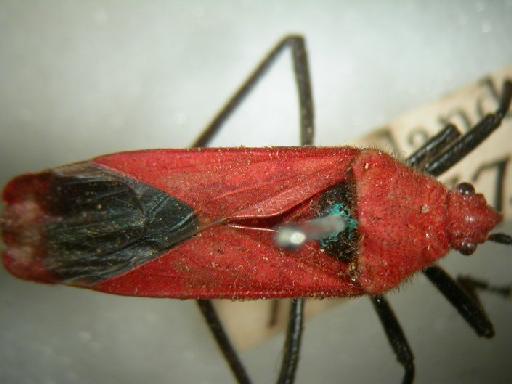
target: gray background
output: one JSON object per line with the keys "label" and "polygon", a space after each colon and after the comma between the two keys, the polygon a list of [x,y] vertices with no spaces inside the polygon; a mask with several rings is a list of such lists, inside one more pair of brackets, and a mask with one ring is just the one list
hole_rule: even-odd
{"label": "gray background", "polygon": [[[0,185],[20,173],[89,158],[102,153],[141,148],[186,147],[260,58],[284,33],[299,32],[307,36],[317,112],[317,144],[322,145],[340,144],[390,120],[401,113],[425,103],[497,69],[512,64],[512,1],[391,2],[297,1],[145,1],[4,1],[0,2]],[[0,271],[0,383],[230,383],[231,378],[212,341],[193,302],[114,297],[71,288],[42,286],[19,281]],[[421,275],[390,296],[416,354],[417,383],[511,382],[510,357],[512,350],[512,304],[488,295],[484,299],[498,334],[492,341],[479,340],[431,285]],[[352,301],[317,317],[307,325],[298,382],[399,383],[402,374],[367,299]],[[288,57],[284,57],[215,141],[215,145],[289,145],[298,143],[296,102]],[[512,259],[502,246],[484,245],[472,259],[453,254],[443,264],[453,273],[470,271],[497,282],[511,282]],[[283,338],[277,338],[242,355],[257,383],[273,382]]]}

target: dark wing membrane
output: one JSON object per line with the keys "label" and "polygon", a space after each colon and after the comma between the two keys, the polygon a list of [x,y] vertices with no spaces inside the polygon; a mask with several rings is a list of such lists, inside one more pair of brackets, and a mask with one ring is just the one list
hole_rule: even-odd
{"label": "dark wing membrane", "polygon": [[[175,198],[157,189],[129,178],[107,171],[98,166],[86,162],[53,170],[45,191],[36,198],[44,213],[43,223],[40,227],[42,243],[37,245],[46,252],[32,252],[39,254],[44,267],[60,281],[81,285],[89,285],[126,272],[157,257],[177,244],[197,233],[198,222],[192,208]],[[20,234],[19,238],[27,237]]]}

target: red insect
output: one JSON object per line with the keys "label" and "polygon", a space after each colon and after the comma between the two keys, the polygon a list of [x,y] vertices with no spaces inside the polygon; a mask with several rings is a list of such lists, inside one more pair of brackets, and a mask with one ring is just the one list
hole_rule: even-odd
{"label": "red insect", "polygon": [[[229,298],[237,299],[331,297],[370,295],[399,361],[405,368],[404,382],[412,381],[414,373],[412,353],[397,321],[382,294],[397,286],[414,273],[424,271],[481,336],[492,336],[492,326],[471,296],[459,287],[434,263],[452,248],[464,254],[473,254],[477,245],[489,240],[510,244],[510,236],[489,233],[502,219],[468,183],[459,184],[456,190],[450,191],[432,177],[443,172],[462,158],[498,127],[507,112],[512,94],[512,83],[506,82],[498,111],[488,116],[464,137],[450,125],[403,163],[382,152],[348,147],[330,148],[306,147],[241,148],[137,151],[113,154],[35,174],[19,176],[6,185],[3,196],[6,206],[2,221],[3,238],[7,247],[2,258],[6,268],[17,277],[45,283],[62,283],[120,295],[193,299]],[[289,45],[294,53],[301,102],[311,98],[307,70],[304,42],[300,37],[292,36],[282,41],[256,71],[259,78],[279,51]],[[302,327],[302,299],[294,302],[280,382],[293,382]],[[248,379],[224,334],[217,332],[216,336],[240,383]],[[313,113],[310,100],[302,103],[302,144],[312,142]],[[214,331],[220,326],[208,302],[202,301],[201,306]],[[225,112],[198,141],[203,145],[225,118]],[[232,109],[239,102],[232,100],[224,111]],[[247,92],[254,78],[241,88]],[[276,244],[276,233],[282,235],[288,233]]]}
{"label": "red insect", "polygon": [[[285,297],[336,297],[384,293],[446,254],[451,247],[466,253],[487,239],[488,233],[501,220],[500,215],[487,205],[482,195],[448,190],[434,179],[410,168],[381,152],[343,147],[337,148],[298,147],[293,148],[160,150],[113,154],[39,174],[17,177],[5,188],[4,237],[7,248],[3,259],[10,272],[22,278],[44,282],[72,284],[110,293],[134,296],[207,299],[215,298],[250,299]],[[296,252],[288,252],[274,245],[274,226],[293,222],[302,222],[326,215],[326,210],[335,204],[343,204],[357,220],[357,228],[339,235],[327,248],[317,241],[310,242]]]}

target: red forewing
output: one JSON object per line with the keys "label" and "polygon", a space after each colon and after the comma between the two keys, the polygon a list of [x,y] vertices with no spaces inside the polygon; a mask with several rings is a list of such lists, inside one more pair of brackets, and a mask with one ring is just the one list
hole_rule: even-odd
{"label": "red forewing", "polygon": [[119,153],[98,158],[94,161],[168,193],[193,207],[203,222],[215,222],[226,218],[233,219],[266,217],[278,215],[302,203],[316,194],[344,180],[351,162],[360,150],[346,147],[338,148],[294,147],[280,148],[234,148],[183,150],[159,150]]}
{"label": "red forewing", "polygon": [[[116,154],[96,159],[96,162],[162,190],[194,207],[201,225],[208,227],[195,236],[156,260],[126,274],[102,283],[95,288],[117,294],[188,298],[248,298],[314,296],[340,296],[361,293],[348,277],[347,266],[321,250],[317,244],[310,244],[299,252],[291,253],[278,249],[273,242],[273,235],[269,227],[286,221],[306,219],[316,215],[319,194],[347,180],[351,162],[360,151],[352,148],[269,148],[257,149],[239,148],[230,149],[168,150]],[[207,226],[219,222],[223,224]]]}

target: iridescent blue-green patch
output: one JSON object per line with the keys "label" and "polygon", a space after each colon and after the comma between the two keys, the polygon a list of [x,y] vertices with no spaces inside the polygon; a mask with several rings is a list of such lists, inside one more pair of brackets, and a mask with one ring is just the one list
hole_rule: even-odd
{"label": "iridescent blue-green patch", "polygon": [[358,227],[358,221],[353,217],[349,208],[343,203],[336,203],[331,206],[325,217],[330,216],[335,216],[343,218],[345,220],[346,226],[344,230],[340,232],[332,234],[328,237],[321,240],[320,244],[322,248],[327,248],[329,245],[338,241],[338,238],[341,233],[345,232],[349,239],[353,239],[355,237],[356,231]]}
{"label": "iridescent blue-green patch", "polygon": [[357,202],[355,185],[350,174],[346,182],[342,183],[327,191],[323,194],[320,200],[319,210],[319,217],[334,216],[338,216],[346,219],[346,225],[345,229],[338,233],[334,233],[320,241],[320,247],[333,257],[345,262],[350,262],[354,260],[358,254],[360,234],[359,231],[359,224],[357,218]]}

